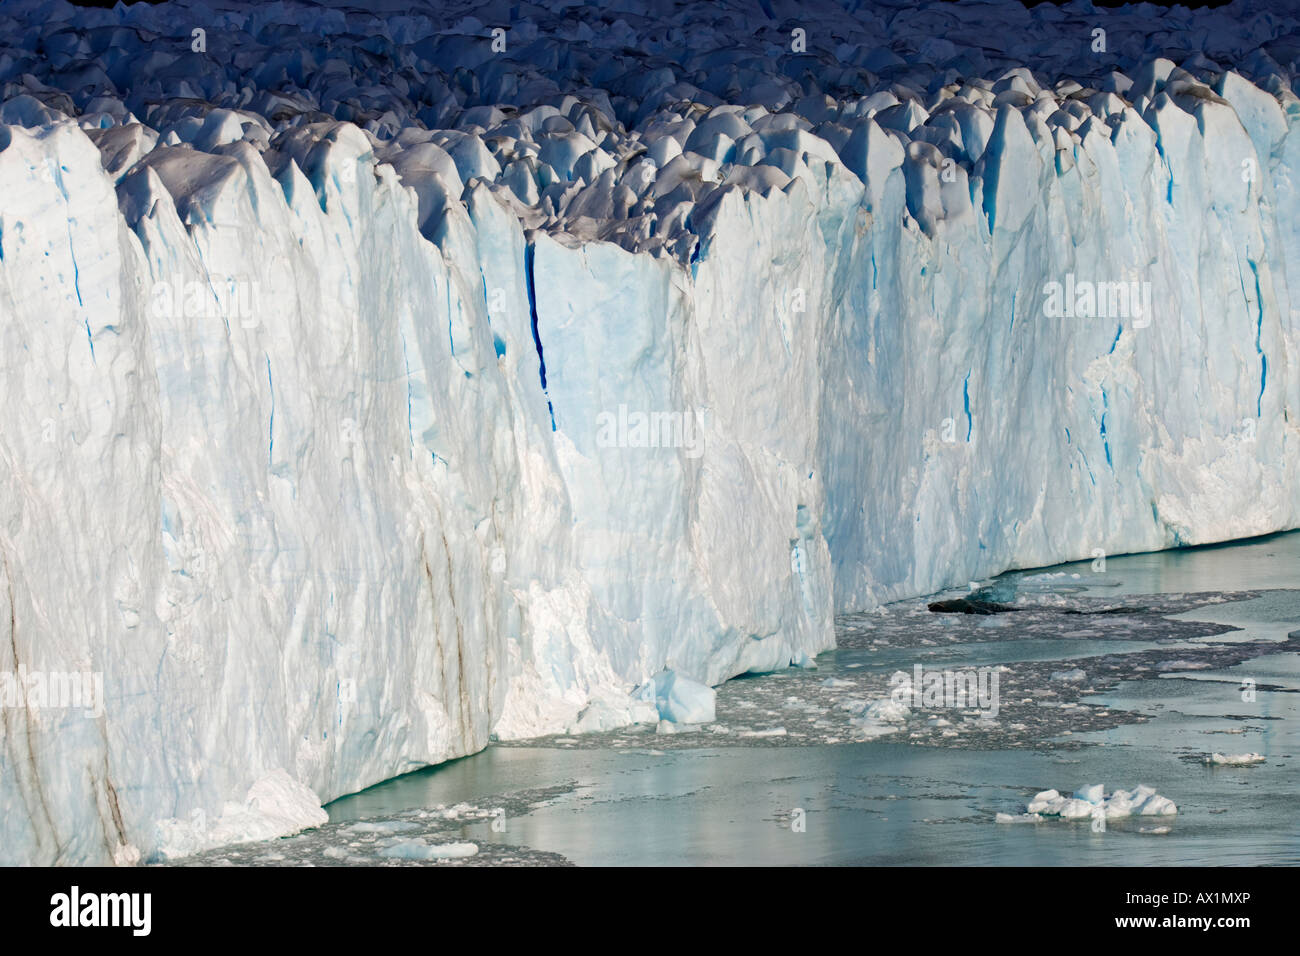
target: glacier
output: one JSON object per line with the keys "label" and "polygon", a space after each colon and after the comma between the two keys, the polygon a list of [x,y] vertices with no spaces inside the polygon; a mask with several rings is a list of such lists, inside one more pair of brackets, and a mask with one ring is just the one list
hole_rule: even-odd
{"label": "glacier", "polygon": [[1300,313],[1288,290],[1300,286],[1300,19],[1255,0],[1203,11],[1017,5],[918,9],[907,3],[721,2],[707,12],[615,2],[587,8],[449,2],[435,7],[174,2],[101,10],[21,0],[0,7],[0,328],[6,358],[0,437],[1,668],[14,674],[98,675],[103,707],[96,716],[11,683],[0,713],[0,863],[136,863],[319,824],[322,802],[505,739],[705,712],[700,689],[740,674],[806,665],[834,643],[832,616],[1020,568],[1251,536],[1300,526]]}

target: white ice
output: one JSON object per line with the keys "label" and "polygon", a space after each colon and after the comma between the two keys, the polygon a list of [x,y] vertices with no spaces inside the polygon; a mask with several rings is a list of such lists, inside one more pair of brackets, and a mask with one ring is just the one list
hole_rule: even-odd
{"label": "white ice", "polygon": [[[380,17],[351,5],[168,2],[90,11],[52,0],[11,0],[0,7],[0,350],[12,359],[0,387],[1,670],[102,675],[104,713],[6,701],[0,762],[0,863],[131,862],[312,823],[322,802],[509,737],[606,729],[628,721],[712,721],[707,688],[735,675],[804,665],[833,644],[833,613],[986,579],[1006,569],[1257,535],[1300,525],[1300,308],[1300,146],[1294,14],[1251,0],[1219,10],[1098,9],[992,2],[957,30],[938,5],[775,4],[772,18],[742,0],[711,3],[706,15],[655,3],[664,31],[618,4],[578,16],[560,6],[450,2]],[[1077,297],[1071,316],[1053,310],[1053,284],[1134,282],[1147,291],[1123,309]],[[252,787],[280,772],[313,796],[249,805]],[[667,669],[684,682],[649,708],[634,693]],[[1096,24],[1114,25],[1104,59],[1087,45]],[[807,23],[808,53],[792,54],[788,21]],[[878,714],[862,721],[867,736],[900,726]],[[493,22],[508,23],[506,51],[493,51]],[[205,52],[194,49],[193,25],[211,21]]]}
{"label": "white ice", "polygon": [[1055,790],[1039,792],[1027,805],[1025,813],[1071,820],[1089,819],[1100,813],[1107,819],[1119,819],[1131,816],[1161,816],[1177,814],[1176,805],[1170,800],[1155,793],[1154,789],[1142,784],[1131,790],[1116,790],[1106,797],[1103,784],[1092,784],[1075,791],[1073,797],[1065,797]]}
{"label": "white ice", "polygon": [[1259,753],[1225,754],[1216,752],[1206,758],[1206,763],[1221,766],[1249,766],[1264,763],[1267,758]]}

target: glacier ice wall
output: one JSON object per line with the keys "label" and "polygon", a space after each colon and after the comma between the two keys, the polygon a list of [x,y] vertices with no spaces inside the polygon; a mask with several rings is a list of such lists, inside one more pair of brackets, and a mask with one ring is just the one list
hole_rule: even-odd
{"label": "glacier ice wall", "polygon": [[[1211,31],[1213,12],[1181,14],[1182,67],[1141,47],[1088,57],[1090,12],[1008,9],[1005,24],[963,26],[891,4],[838,17],[848,41],[782,59],[792,16],[725,3],[684,42],[613,5],[596,27],[571,15],[510,25],[524,52],[496,56],[488,28],[510,12],[474,4],[392,19],[288,5],[251,13],[182,4],[91,12],[19,3],[0,60],[0,333],[7,358],[0,443],[1,668],[10,674],[102,674],[98,707],[62,707],[29,693],[0,709],[0,858],[7,862],[131,862],[267,832],[265,819],[312,822],[296,786],[323,801],[509,737],[566,729],[592,707],[631,720],[630,690],[666,667],[706,682],[804,662],[833,643],[831,614],[1024,566],[1239,537],[1298,526],[1296,310],[1288,290],[1300,280],[1295,23],[1239,1],[1233,32]],[[1077,23],[1077,41],[989,58],[990,39],[1018,17]],[[1135,304],[1049,315],[1047,288],[1136,282]],[[744,58],[739,26],[768,20]],[[194,51],[190,25],[204,23],[213,53]],[[638,34],[651,59],[615,55]]]}
{"label": "glacier ice wall", "polygon": [[[4,299],[6,349],[23,358],[6,388],[6,580],[12,625],[7,664],[33,671],[103,670],[106,721],[7,710],[6,781],[41,814],[6,814],[12,846],[32,837],[50,859],[84,857],[150,823],[215,808],[266,770],[285,767],[324,798],[484,747],[490,730],[519,735],[565,726],[595,693],[625,690],[667,663],[715,683],[746,669],[772,669],[830,646],[827,547],[800,513],[820,511],[820,487],[800,475],[814,458],[811,435],[770,447],[761,443],[778,425],[785,390],[775,390],[757,422],[739,421],[705,463],[684,449],[597,448],[594,411],[604,401],[667,409],[701,372],[686,283],[672,265],[605,245],[570,250],[541,234],[529,254],[519,222],[486,197],[450,214],[438,247],[419,234],[413,201],[357,131],[342,130],[318,168],[320,194],[292,163],[276,182],[260,159],[239,150],[202,176],[204,194],[183,222],[167,189],[192,171],[145,164],[115,189],[82,131],[58,124],[39,132],[10,128],[0,170],[17,195],[5,208]],[[236,309],[173,309],[174,299],[231,274],[252,278],[259,301],[256,325]],[[546,397],[530,326],[533,307],[550,346]],[[808,590],[790,573],[792,542],[804,542]],[[503,310],[489,319],[484,286],[505,291]],[[25,226],[70,217],[67,235]],[[623,319],[615,329],[596,325],[613,312]],[[755,595],[752,580],[782,583]]]}

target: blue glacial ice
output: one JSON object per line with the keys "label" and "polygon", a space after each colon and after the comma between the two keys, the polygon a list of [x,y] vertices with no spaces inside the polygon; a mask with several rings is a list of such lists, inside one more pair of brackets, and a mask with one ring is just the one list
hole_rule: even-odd
{"label": "blue glacial ice", "polygon": [[996,3],[973,8],[730,0],[701,9],[616,2],[589,9],[489,3],[238,6],[221,0],[88,10],[43,0],[12,0],[0,9],[0,340],[9,363],[1,386],[0,667],[15,673],[101,673],[103,714],[6,699],[0,736],[0,862],[134,862],[316,824],[322,802],[503,738],[703,715],[703,693],[643,702],[634,691],[665,671],[693,691],[739,674],[805,664],[833,643],[832,615],[1025,567],[1260,534],[1300,525],[1300,314],[1288,290],[1300,282],[1300,19],[1257,0],[1201,11]]}

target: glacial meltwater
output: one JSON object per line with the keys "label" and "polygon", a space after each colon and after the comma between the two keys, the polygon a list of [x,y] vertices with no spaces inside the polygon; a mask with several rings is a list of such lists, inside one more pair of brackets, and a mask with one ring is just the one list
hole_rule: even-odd
{"label": "glacial meltwater", "polygon": [[[1004,575],[983,592],[1007,610],[988,614],[934,613],[927,608],[934,598],[902,602],[837,621],[838,649],[819,655],[815,667],[735,679],[718,689],[716,722],[701,726],[645,725],[600,733],[495,743],[479,754],[394,779],[328,805],[330,823],[290,838],[225,848],[181,863],[361,865],[574,863],[578,865],[775,864],[1246,865],[1300,863],[1297,754],[1300,742],[1300,532],[1230,544],[1122,557]],[[1075,814],[1024,816],[1036,793],[1056,789],[1064,799],[1097,783],[1106,797],[1144,785],[1177,807],[1171,814],[1156,800],[1140,812],[1107,816],[1083,801]],[[961,705],[900,695],[902,676],[976,671],[997,680]]]}

